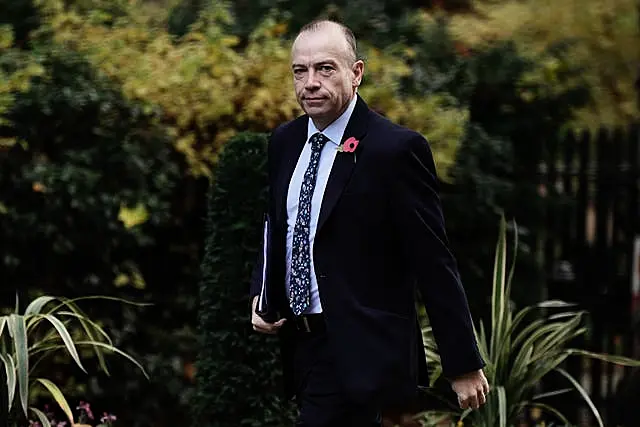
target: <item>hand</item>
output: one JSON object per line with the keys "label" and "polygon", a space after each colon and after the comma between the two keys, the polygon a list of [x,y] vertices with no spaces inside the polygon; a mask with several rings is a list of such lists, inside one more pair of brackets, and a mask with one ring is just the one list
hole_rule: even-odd
{"label": "hand", "polygon": [[486,398],[489,392],[489,384],[482,370],[478,370],[453,379],[451,383],[453,391],[457,394],[459,404],[462,409],[472,408],[473,409],[477,409],[486,402]]}
{"label": "hand", "polygon": [[263,320],[256,312],[256,307],[258,299],[258,295],[253,299],[252,306],[252,314],[251,319],[254,330],[262,333],[269,334],[276,334],[277,332],[282,326],[287,319],[281,319],[274,323],[268,323]]}

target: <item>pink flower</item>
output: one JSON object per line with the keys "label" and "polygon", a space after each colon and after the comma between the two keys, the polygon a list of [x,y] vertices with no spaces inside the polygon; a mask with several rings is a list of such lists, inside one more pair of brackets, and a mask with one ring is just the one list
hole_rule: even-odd
{"label": "pink flower", "polygon": [[108,414],[105,412],[104,411],[103,415],[100,420],[102,424],[103,423],[112,422],[117,420],[117,418],[116,416],[112,414]]}
{"label": "pink flower", "polygon": [[90,405],[89,403],[85,403],[84,401],[80,401],[79,405],[76,409],[82,410],[90,420],[93,420],[94,418],[93,414],[91,410]]}
{"label": "pink flower", "polygon": [[342,147],[342,151],[351,153],[355,151],[359,143],[359,140],[355,139],[354,137],[350,137],[344,142]]}

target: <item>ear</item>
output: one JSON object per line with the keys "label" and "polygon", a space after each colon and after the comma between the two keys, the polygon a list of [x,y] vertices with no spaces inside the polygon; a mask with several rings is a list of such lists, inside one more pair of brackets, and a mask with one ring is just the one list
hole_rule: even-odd
{"label": "ear", "polygon": [[362,81],[364,73],[364,62],[361,60],[357,60],[352,67],[353,76],[353,80],[352,83],[353,87],[359,87]]}

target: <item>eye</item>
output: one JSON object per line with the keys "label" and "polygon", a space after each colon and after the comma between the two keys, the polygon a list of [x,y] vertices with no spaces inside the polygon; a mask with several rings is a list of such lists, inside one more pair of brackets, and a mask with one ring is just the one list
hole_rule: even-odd
{"label": "eye", "polygon": [[293,70],[294,77],[296,78],[300,78],[304,75],[305,71],[305,69],[301,68],[297,68]]}
{"label": "eye", "polygon": [[319,68],[320,72],[325,73],[329,73],[333,71],[334,69],[332,66],[328,65],[321,65]]}

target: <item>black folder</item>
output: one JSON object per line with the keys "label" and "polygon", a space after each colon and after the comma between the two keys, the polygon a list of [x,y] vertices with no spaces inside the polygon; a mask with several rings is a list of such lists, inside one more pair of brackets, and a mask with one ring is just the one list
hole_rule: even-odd
{"label": "black folder", "polygon": [[272,226],[270,216],[265,213],[262,239],[261,270],[261,283],[260,292],[256,308],[256,312],[265,322],[272,323],[278,320],[278,314],[275,310],[271,301],[272,292],[270,279],[272,259]]}

